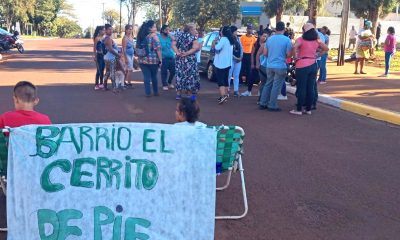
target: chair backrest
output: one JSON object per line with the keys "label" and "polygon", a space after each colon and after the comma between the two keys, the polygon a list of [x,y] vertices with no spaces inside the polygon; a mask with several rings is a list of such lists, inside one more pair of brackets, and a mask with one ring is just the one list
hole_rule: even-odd
{"label": "chair backrest", "polygon": [[244,131],[241,127],[235,126],[221,126],[216,128],[218,129],[217,140],[217,157],[216,161],[217,167],[217,173],[222,173],[231,170],[235,161],[237,161],[240,155],[243,151],[242,144],[243,146],[243,140],[245,135]]}
{"label": "chair backrest", "polygon": [[6,176],[7,172],[7,167],[8,149],[7,145],[8,139],[9,138],[5,136],[2,131],[0,131],[0,176]]}

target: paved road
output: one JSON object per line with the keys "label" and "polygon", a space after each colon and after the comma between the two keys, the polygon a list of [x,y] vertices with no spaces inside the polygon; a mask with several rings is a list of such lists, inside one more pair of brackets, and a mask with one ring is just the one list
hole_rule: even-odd
{"label": "paved road", "polygon": [[[242,126],[246,131],[244,163],[250,208],[246,218],[236,221],[216,221],[215,239],[222,240],[248,239],[252,240],[323,239],[341,240],[358,239],[398,239],[400,231],[400,179],[398,175],[400,168],[399,158],[400,128],[326,106],[320,105],[313,116],[293,116],[288,113],[294,103],[294,97],[280,104],[284,112],[274,113],[258,110],[254,97],[234,99],[221,106],[216,104],[216,85],[203,80],[200,98],[202,121],[211,124],[234,124]],[[134,75],[136,89],[116,95],[110,92],[96,92],[92,90],[94,66],[90,61],[89,42],[84,40],[56,40],[43,42],[27,42],[27,53],[0,64],[0,113],[12,108],[11,98],[12,84],[23,79],[31,80],[40,85],[41,102],[38,110],[47,113],[55,123],[127,121],[173,123],[175,106],[174,92],[162,92],[160,97],[145,98],[140,73]],[[234,176],[231,188],[217,195],[217,213],[228,212],[240,212],[242,203],[238,176]],[[5,211],[5,198],[0,193],[0,227],[4,225]],[[0,239],[5,239],[5,235],[0,235]]]}

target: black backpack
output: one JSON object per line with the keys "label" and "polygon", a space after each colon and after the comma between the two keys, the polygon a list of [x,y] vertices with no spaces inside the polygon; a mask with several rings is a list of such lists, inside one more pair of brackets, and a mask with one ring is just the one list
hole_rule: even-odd
{"label": "black backpack", "polygon": [[235,39],[235,42],[233,46],[233,55],[238,58],[240,58],[241,54],[241,46],[239,41],[237,40],[239,39]]}

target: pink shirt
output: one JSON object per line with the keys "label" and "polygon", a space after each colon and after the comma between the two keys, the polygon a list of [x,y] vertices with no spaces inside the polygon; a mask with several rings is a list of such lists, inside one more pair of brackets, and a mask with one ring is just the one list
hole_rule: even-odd
{"label": "pink shirt", "polygon": [[391,52],[391,53],[395,52],[396,48],[396,44],[397,44],[395,35],[393,34],[388,34],[386,40],[388,43],[389,44],[385,44],[384,49],[385,52]]}
{"label": "pink shirt", "polygon": [[299,51],[298,55],[298,59],[296,63],[296,68],[302,68],[310,66],[315,63],[316,63],[316,54],[318,47],[319,49],[319,44],[317,40],[311,41],[307,41],[302,38],[297,39],[300,43]]}

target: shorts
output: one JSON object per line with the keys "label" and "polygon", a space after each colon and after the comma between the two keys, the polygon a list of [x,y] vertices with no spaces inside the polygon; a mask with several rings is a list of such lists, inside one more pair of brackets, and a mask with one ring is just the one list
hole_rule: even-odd
{"label": "shorts", "polygon": [[228,80],[230,67],[224,68],[225,69],[220,69],[216,67],[215,68],[216,73],[215,75],[217,79],[218,86],[221,87],[228,87],[229,85]]}
{"label": "shorts", "polygon": [[127,70],[129,71],[133,71],[134,67],[133,69],[133,61],[134,63],[133,55],[131,56],[132,55],[127,55],[126,53],[126,57],[127,61],[126,59]]}
{"label": "shorts", "polygon": [[356,43],[356,39],[350,39],[349,42],[349,44],[355,44]]}

